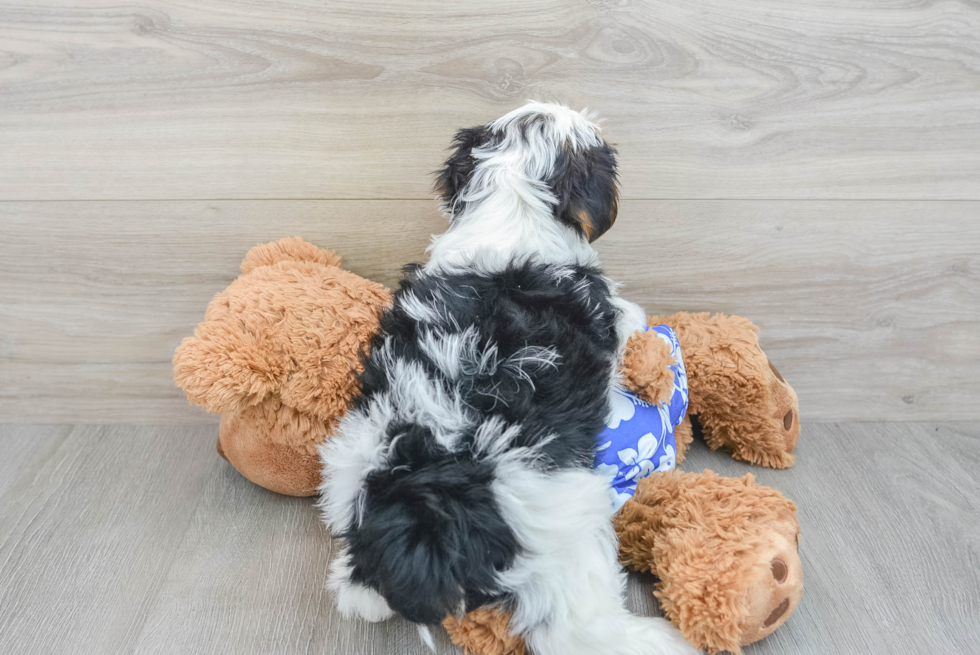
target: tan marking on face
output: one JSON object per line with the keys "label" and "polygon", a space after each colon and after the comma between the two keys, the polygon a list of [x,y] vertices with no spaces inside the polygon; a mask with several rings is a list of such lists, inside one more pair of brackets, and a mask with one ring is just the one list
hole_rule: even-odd
{"label": "tan marking on face", "polygon": [[584,231],[589,242],[593,242],[593,236],[594,226],[591,217],[587,211],[583,209],[577,211],[575,215],[576,219]]}

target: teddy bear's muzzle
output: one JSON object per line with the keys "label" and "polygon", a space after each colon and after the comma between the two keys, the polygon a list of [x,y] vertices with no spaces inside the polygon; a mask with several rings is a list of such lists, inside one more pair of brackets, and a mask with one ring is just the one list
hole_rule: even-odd
{"label": "teddy bear's muzzle", "polygon": [[775,401],[776,415],[781,417],[783,438],[787,452],[792,452],[797,444],[800,436],[800,426],[797,394],[786,381],[771,361],[767,360],[770,371],[770,390]]}
{"label": "teddy bear's muzzle", "polygon": [[802,597],[803,587],[802,565],[798,553],[796,540],[790,541],[781,533],[773,534],[772,546],[759,554],[758,577],[747,592],[748,614],[743,620],[743,630],[740,641],[741,645],[747,645],[768,636],[786,621],[794,612]]}

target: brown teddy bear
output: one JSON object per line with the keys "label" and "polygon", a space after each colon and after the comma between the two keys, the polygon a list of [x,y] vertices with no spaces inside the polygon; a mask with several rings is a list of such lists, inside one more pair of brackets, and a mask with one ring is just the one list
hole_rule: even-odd
{"label": "brown teddy bear", "polygon": [[378,327],[380,314],[392,299],[386,288],[339,268],[341,258],[295,237],[252,247],[241,264],[242,275],[211,301],[194,337],[183,340],[174,357],[175,380],[192,402],[221,417],[216,451],[249,480],[271,490],[293,496],[316,495],[320,468],[316,446],[332,431],[358,391],[356,378],[361,369],[360,358]]}
{"label": "brown teddy bear", "polygon": [[[392,295],[384,287],[339,268],[340,258],[294,237],[254,247],[241,264],[242,275],[212,301],[194,336],[182,341],[174,357],[175,380],[191,401],[221,416],[217,451],[251,481],[277,492],[299,496],[315,495],[319,481],[320,464],[316,447],[329,435],[358,392],[360,360]],[[797,553],[799,530],[793,503],[748,476],[740,479],[722,478],[711,472],[687,473],[655,473],[641,481],[635,494],[614,517],[623,564],[658,576],[656,595],[668,616],[692,644],[710,651],[740,651],[740,647],[769,635],[793,613],[802,595],[802,571]],[[727,447],[737,459],[777,468],[790,466],[800,429],[796,394],[764,356],[753,323],[735,316],[684,313],[650,318],[649,324],[668,324],[678,335],[688,375],[689,415],[676,429],[677,463],[681,462],[693,435],[692,416],[711,448]],[[649,403],[664,399],[674,384],[669,347],[652,332],[638,333],[629,342],[622,371],[626,386]],[[523,639],[508,632],[508,615],[493,608],[480,608],[461,618],[448,617],[444,623],[453,641],[476,655],[516,655],[524,653]]]}

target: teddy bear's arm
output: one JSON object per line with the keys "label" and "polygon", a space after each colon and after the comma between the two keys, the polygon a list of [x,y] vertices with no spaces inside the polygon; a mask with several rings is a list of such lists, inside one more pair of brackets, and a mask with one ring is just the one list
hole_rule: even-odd
{"label": "teddy bear's arm", "polygon": [[637,332],[630,337],[624,350],[621,371],[624,386],[645,401],[654,405],[671,400],[674,384],[674,373],[670,367],[676,364],[669,345],[652,330]]}

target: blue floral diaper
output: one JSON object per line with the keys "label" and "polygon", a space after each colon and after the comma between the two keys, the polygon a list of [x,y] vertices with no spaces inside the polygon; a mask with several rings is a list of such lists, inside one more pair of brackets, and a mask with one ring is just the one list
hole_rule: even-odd
{"label": "blue floral diaper", "polygon": [[646,328],[652,330],[671,347],[671,353],[676,363],[670,367],[674,374],[674,390],[669,402],[651,405],[630,392],[616,388],[611,396],[611,412],[606,422],[608,426],[598,436],[594,467],[596,472],[609,480],[614,510],[618,510],[635,492],[638,481],[651,473],[674,470],[676,456],[674,431],[685,417],[688,405],[688,385],[679,342],[673,330],[665,324]]}

